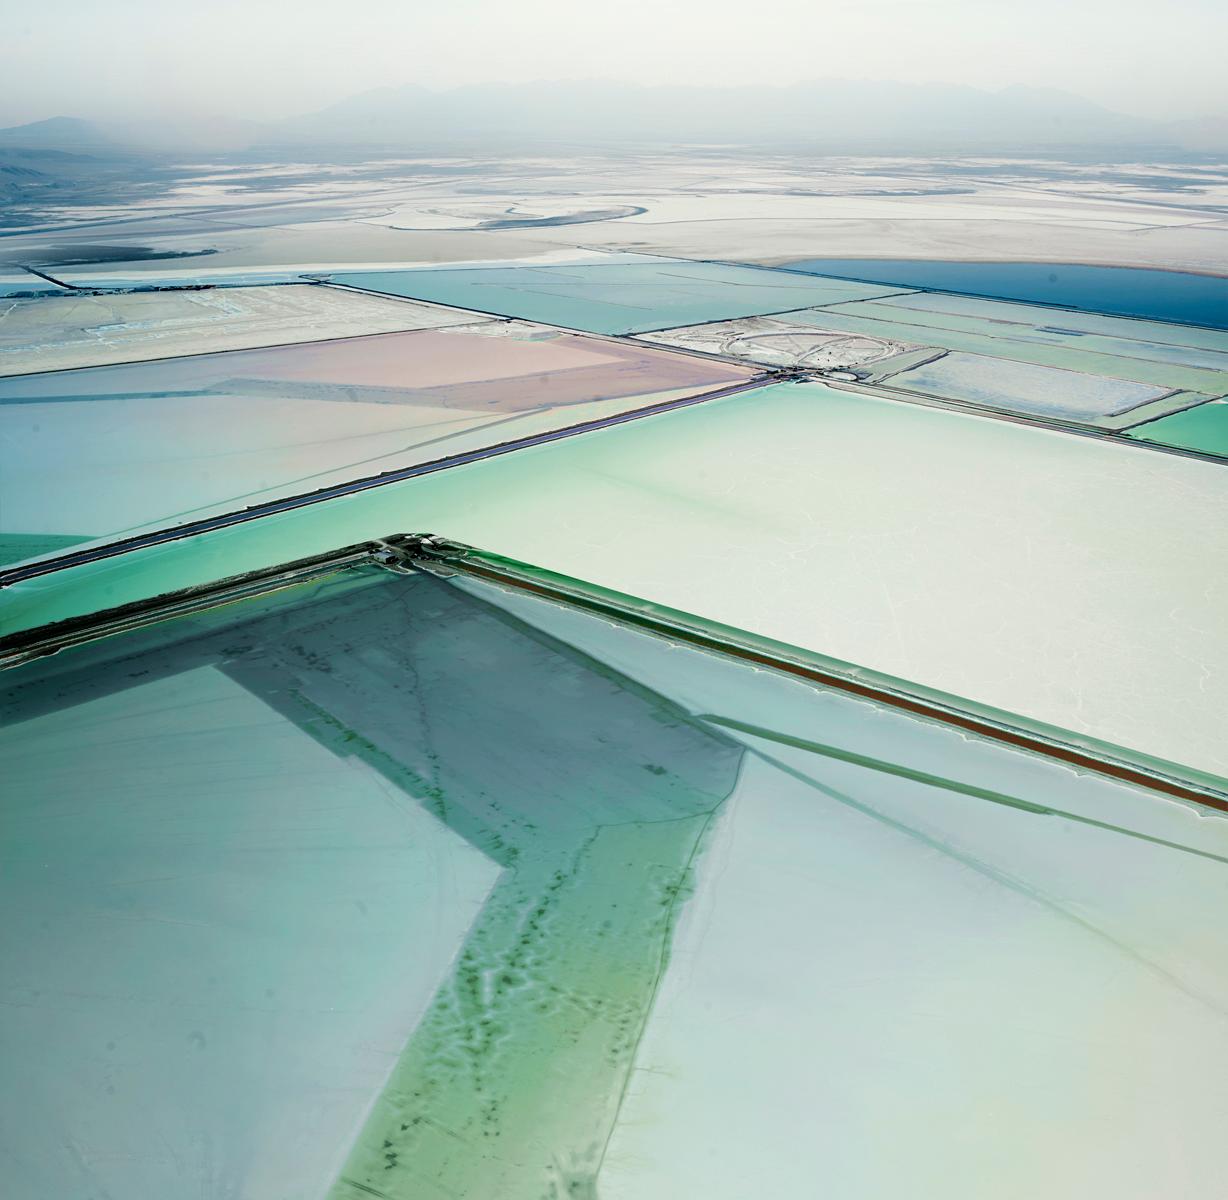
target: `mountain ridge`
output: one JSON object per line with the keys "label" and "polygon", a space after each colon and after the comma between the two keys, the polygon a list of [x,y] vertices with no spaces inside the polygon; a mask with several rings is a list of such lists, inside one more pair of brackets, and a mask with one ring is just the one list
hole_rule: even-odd
{"label": "mountain ridge", "polygon": [[335,145],[389,149],[483,143],[508,148],[559,144],[633,147],[675,143],[809,147],[849,153],[960,151],[1009,154],[1056,147],[1171,147],[1200,152],[1228,151],[1228,122],[1216,117],[1161,123],[1118,113],[1084,98],[1056,89],[1013,85],[995,90],[948,84],[908,84],[863,80],[822,80],[784,85],[742,85],[720,88],[697,85],[637,85],[602,80],[471,85],[435,91],[416,84],[376,88],[344,98],[312,112],[273,121],[212,120],[126,124],[61,117],[0,130],[0,150],[18,146],[101,151]]}

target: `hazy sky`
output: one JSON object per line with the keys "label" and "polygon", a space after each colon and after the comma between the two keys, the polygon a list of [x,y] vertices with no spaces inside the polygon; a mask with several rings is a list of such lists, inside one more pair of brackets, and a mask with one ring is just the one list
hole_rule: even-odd
{"label": "hazy sky", "polygon": [[1143,116],[1228,115],[1228,0],[780,0],[419,0],[0,0],[0,125],[59,115],[106,116],[182,111],[263,118],[306,112],[371,87],[409,83],[438,87],[475,82],[597,78],[647,83],[787,83],[819,78],[860,78],[967,83],[992,89],[1016,83],[1064,88],[1121,111]]}

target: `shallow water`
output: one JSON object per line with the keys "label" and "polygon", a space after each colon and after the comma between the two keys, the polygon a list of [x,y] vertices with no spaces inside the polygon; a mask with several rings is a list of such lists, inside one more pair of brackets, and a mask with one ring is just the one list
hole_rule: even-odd
{"label": "shallow water", "polygon": [[1221,616],[1228,590],[1220,564],[1228,542],[1228,480],[1221,467],[1135,447],[800,383],[776,385],[398,483],[13,584],[0,591],[0,620],[15,630],[402,531],[429,531],[757,634],[1199,769],[1228,774],[1220,714],[1228,705],[1228,634]]}
{"label": "shallow water", "polygon": [[[843,1196],[985,1197],[1002,1178],[1025,1181],[1012,1195],[1081,1196],[1066,1180],[1107,1179],[1116,1200],[1222,1195],[1228,1171],[1214,1133],[1225,1102],[1223,996],[1228,970],[1218,914],[1228,899],[1228,828],[1222,818],[880,706],[489,584],[363,569],[76,647],[13,669],[0,709],[6,964],[0,1045],[29,1089],[2,1098],[0,1119],[26,1152],[5,1159],[6,1195],[395,1200],[804,1196],[815,1179],[840,1181]],[[1164,1053],[1132,1053],[1137,1028],[1156,1029]]]}
{"label": "shallow water", "polygon": [[1130,437],[1196,451],[1228,457],[1228,402],[1221,400],[1199,406],[1141,425],[1128,431]]}
{"label": "shallow water", "polygon": [[337,273],[330,281],[384,293],[603,334],[632,333],[877,297],[886,290],[853,283],[808,279],[803,275],[760,268],[666,259],[648,259],[641,261],[601,261],[546,265],[487,266]]}
{"label": "shallow water", "polygon": [[166,526],[396,469],[737,383],[753,377],[753,370],[656,349],[492,322],[453,329],[423,330],[27,375],[0,380],[0,435],[5,445],[0,492],[3,535],[19,535],[9,548],[68,536],[117,537],[143,526]]}

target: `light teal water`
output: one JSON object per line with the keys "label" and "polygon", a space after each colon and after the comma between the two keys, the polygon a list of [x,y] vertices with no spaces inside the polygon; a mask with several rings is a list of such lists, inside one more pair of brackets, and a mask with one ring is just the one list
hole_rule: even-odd
{"label": "light teal water", "polygon": [[[45,903],[64,916],[53,962],[44,957],[38,922],[17,922],[5,981],[41,1009],[40,996],[76,989],[71,1035],[86,1058],[120,1052],[126,1072],[84,1070],[35,1042],[41,1103],[5,1115],[41,1147],[45,1129],[101,1127],[94,1181],[133,1199],[201,1190],[191,1146],[204,1139],[214,1160],[203,1167],[245,1196],[322,1195],[330,1178],[305,1179],[295,1138],[321,1142],[341,1172],[333,1196],[487,1197],[532,1200],[594,1176],[669,949],[670,936],[711,820],[733,787],[741,752],[727,737],[605,665],[434,579],[377,574],[363,585],[337,580],[319,589],[165,625],[12,672],[2,717],[12,887],[26,910]],[[347,1043],[380,1047],[382,1072],[360,1072],[316,1030],[291,1052],[296,1084],[269,1091],[270,1051],[250,1049],[250,1026],[309,1031],[297,1014],[337,1010]],[[454,920],[456,899],[466,899],[464,860],[396,819],[405,808],[461,839],[491,866],[494,884],[467,932]],[[53,901],[39,889],[78,848],[47,844],[39,807],[76,826],[88,820],[96,856],[83,876]],[[28,1195],[68,1194],[76,1177],[73,1157],[51,1144],[28,1170]],[[383,994],[396,1011],[425,988],[434,998],[400,1045],[367,1010]],[[127,961],[119,1005],[91,973],[92,954]],[[282,729],[298,730],[328,754],[298,753],[315,784],[291,774]],[[157,1169],[117,1150],[150,1138],[173,1151]],[[0,1010],[0,1043],[30,1031],[26,1008]],[[148,1106],[188,1114],[185,1133],[149,1125]],[[276,907],[286,889],[316,893],[293,919]],[[399,886],[384,878],[383,846],[403,848]],[[384,929],[383,945],[354,928],[356,904]],[[246,1054],[257,1053],[262,1087],[245,1094]],[[389,928],[389,903],[404,905],[409,942]],[[296,1124],[308,1121],[288,1143],[252,1131]],[[131,852],[134,843],[166,861],[163,875]],[[404,856],[418,845],[442,859],[439,867]],[[176,1083],[158,1078],[158,1061],[180,1062]],[[186,928],[178,938],[158,938],[160,917]],[[108,1091],[116,1074],[145,1084]],[[180,962],[184,939],[201,961]]]}
{"label": "light teal water", "polygon": [[16,534],[0,531],[0,566],[18,562],[28,559],[50,554],[87,541],[89,537],[81,536],[46,534]]}
{"label": "light teal water", "polygon": [[[1227,1040],[1218,1001],[1228,978],[1219,913],[1228,901],[1228,823],[1150,795],[854,699],[487,585],[363,571],[63,652],[12,671],[0,710],[8,937],[0,1045],[37,1086],[6,1094],[3,1125],[30,1152],[10,1162],[6,1182],[16,1199],[94,1192],[147,1200],[173,1195],[331,1196],[331,1200],[543,1200],[629,1195],[744,1197],[747,1178],[784,1197],[830,1175],[865,1193],[897,1194],[920,1175],[931,1193],[983,1194],[986,1179],[1026,1178],[1031,1195],[1116,1159],[1124,1131],[1148,1164],[1177,1153],[1189,1194],[1213,1194],[1225,1171],[1213,1132]],[[1166,1028],[1165,1055],[1132,1054],[1141,1029]],[[89,1130],[88,1157],[71,1148]]]}
{"label": "light teal water", "polygon": [[1228,402],[1221,400],[1197,406],[1161,419],[1134,427],[1128,431],[1128,436],[1139,440],[1156,442],[1166,445],[1209,453],[1228,457]]}
{"label": "light teal water", "polygon": [[835,280],[808,279],[805,275],[762,268],[662,259],[631,262],[587,262],[547,266],[467,267],[345,273],[330,276],[332,281],[381,292],[604,334],[629,333],[886,295],[897,289]]}

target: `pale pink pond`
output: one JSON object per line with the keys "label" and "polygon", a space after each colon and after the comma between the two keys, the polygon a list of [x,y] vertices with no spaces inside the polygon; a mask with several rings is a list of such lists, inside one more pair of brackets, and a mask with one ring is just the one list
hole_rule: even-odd
{"label": "pale pink pond", "polygon": [[6,446],[0,484],[1,535],[37,554],[43,538],[86,540],[163,527],[459,454],[747,381],[755,369],[643,346],[509,322],[489,322],[448,330],[423,330],[0,379],[0,444]]}

